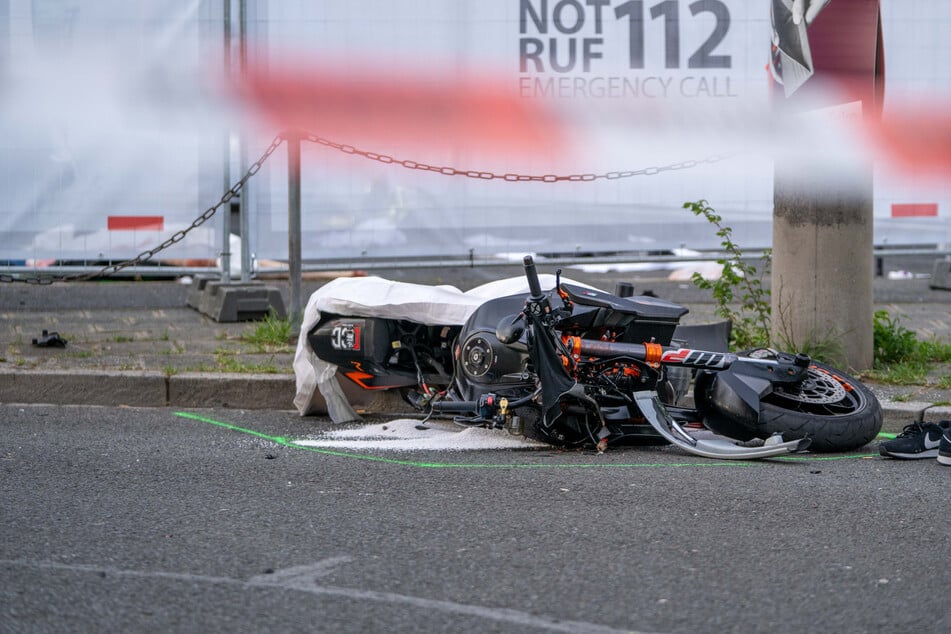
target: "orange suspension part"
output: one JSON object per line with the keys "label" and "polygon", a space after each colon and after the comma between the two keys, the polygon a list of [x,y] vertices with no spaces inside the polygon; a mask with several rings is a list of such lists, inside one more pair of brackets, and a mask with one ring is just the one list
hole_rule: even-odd
{"label": "orange suspension part", "polygon": [[663,352],[663,348],[660,344],[652,343],[645,343],[645,362],[654,367],[658,367],[662,359]]}
{"label": "orange suspension part", "polygon": [[563,342],[573,358],[576,360],[580,360],[581,352],[581,338],[577,337],[563,336]]}

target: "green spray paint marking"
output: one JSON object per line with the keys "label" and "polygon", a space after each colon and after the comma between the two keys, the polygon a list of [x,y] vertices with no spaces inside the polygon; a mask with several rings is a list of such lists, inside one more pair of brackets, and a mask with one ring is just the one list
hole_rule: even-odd
{"label": "green spray paint marking", "polygon": [[[318,448],[299,444],[293,440],[280,436],[273,436],[225,422],[186,412],[173,412],[176,416],[213,425],[266,440],[285,447],[330,456],[420,468],[487,469],[535,469],[540,468],[577,469],[685,467],[749,467],[763,464],[763,461],[714,461],[698,463],[672,463],[564,464],[540,463],[533,464],[505,463],[500,464],[484,463],[449,463],[402,460],[356,453],[344,452]],[[807,457],[781,456],[769,459],[788,462],[801,462],[830,461],[876,457],[872,453],[862,455]]]}

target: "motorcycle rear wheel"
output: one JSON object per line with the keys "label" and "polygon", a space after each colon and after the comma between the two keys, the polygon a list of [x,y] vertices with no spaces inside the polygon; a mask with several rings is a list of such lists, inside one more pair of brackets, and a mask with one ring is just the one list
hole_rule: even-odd
{"label": "motorcycle rear wheel", "polygon": [[[848,451],[864,446],[873,440],[881,429],[883,418],[881,406],[871,390],[849,375],[828,365],[813,361],[807,371],[807,376],[801,385],[784,389],[780,386],[761,400],[758,422],[746,425],[733,420],[730,424],[740,427],[752,437],[765,439],[779,432],[786,441],[807,437],[811,439],[810,450],[821,452],[835,452]],[[727,418],[728,413],[720,411],[715,400],[706,400],[705,406]]]}

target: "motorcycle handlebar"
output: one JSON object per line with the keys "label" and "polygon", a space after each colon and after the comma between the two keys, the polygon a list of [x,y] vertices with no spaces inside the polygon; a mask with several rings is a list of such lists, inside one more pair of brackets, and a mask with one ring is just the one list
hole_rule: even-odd
{"label": "motorcycle handlebar", "polygon": [[531,294],[531,298],[536,301],[542,299],[543,297],[537,272],[532,256],[526,255],[523,260],[525,273]]}
{"label": "motorcycle handlebar", "polygon": [[[569,337],[566,343],[569,350],[575,355],[600,357],[621,356],[629,356],[655,365],[665,364],[682,365],[687,367],[725,369],[737,361],[737,355],[730,353],[722,353],[669,347],[654,343],[637,344],[583,339],[579,337]],[[545,297],[542,292],[534,261],[530,254],[523,257],[523,264],[531,295],[531,301],[538,303],[543,301]]]}
{"label": "motorcycle handlebar", "polygon": [[627,356],[654,364],[682,365],[687,367],[719,369],[725,369],[737,361],[737,354],[725,353],[669,347],[654,343],[639,344],[583,339],[579,337],[569,337],[566,343],[567,348],[575,354],[583,356],[605,357],[618,356]]}

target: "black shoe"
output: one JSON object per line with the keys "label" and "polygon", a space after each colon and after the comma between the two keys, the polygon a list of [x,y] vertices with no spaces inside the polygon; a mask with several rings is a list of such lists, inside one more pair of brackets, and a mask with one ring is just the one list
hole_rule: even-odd
{"label": "black shoe", "polygon": [[[947,466],[951,466],[951,424],[948,424],[945,428],[939,446],[938,456],[937,459],[938,463]],[[951,421],[941,421],[944,423],[951,423]]]}
{"label": "black shoe", "polygon": [[[881,456],[903,459],[921,459],[938,457],[943,435],[949,432],[951,421],[942,421],[938,423],[922,423],[916,422],[904,427],[903,431],[894,439],[880,443],[879,447]],[[949,450],[947,458],[951,464],[951,446]]]}

